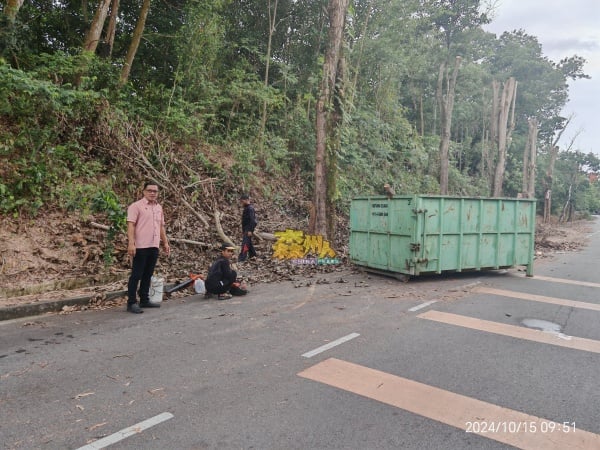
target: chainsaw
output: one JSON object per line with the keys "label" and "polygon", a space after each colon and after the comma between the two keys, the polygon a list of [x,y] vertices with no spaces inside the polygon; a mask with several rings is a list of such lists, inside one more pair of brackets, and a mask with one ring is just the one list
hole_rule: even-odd
{"label": "chainsaw", "polygon": [[195,281],[199,279],[204,279],[203,275],[199,274],[190,274],[188,279],[164,291],[165,294],[169,295],[180,290],[181,290],[194,284]]}

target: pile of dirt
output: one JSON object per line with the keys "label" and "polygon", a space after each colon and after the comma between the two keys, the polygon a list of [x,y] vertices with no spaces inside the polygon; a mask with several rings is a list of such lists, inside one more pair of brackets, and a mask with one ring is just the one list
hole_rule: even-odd
{"label": "pile of dirt", "polygon": [[553,222],[545,223],[537,223],[536,228],[535,243],[536,257],[546,257],[555,252],[576,251],[582,248],[587,243],[587,235],[592,231],[591,222],[586,220],[579,220],[574,222],[560,223]]}
{"label": "pile of dirt", "polygon": [[[5,217],[0,220],[0,307],[47,300],[70,298],[92,294],[97,295],[126,289],[126,282],[130,272],[130,260],[127,254],[127,242],[125,233],[119,234],[113,242],[112,263],[106,266],[104,257],[107,231],[100,216],[81,217],[55,212],[33,219],[13,219]],[[221,237],[215,231],[192,226],[175,216],[169,226],[168,233],[171,246],[171,256],[160,256],[155,273],[164,278],[167,283],[178,283],[188,278],[189,274],[204,274],[217,255]],[[287,280],[335,270],[332,266],[300,266],[275,261],[271,259],[273,241],[265,239],[255,241],[259,257],[238,267],[239,272],[251,284]],[[259,230],[270,234],[290,228],[301,230],[307,227],[307,218],[271,204],[257,202],[255,206],[260,223]],[[238,235],[241,242],[240,208],[234,204],[222,208],[221,219],[224,233],[236,243]],[[347,226],[343,220],[338,228],[340,242],[333,245],[343,260],[346,245],[342,240],[347,231]],[[164,202],[167,218],[169,218],[168,206]]]}

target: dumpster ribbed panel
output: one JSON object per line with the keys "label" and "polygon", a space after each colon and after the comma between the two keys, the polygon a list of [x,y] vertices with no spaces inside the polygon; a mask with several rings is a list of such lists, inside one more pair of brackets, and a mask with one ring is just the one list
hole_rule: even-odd
{"label": "dumpster ribbed panel", "polygon": [[527,274],[532,276],[535,226],[535,199],[480,198],[417,195],[413,196],[395,196],[390,199],[383,196],[353,198],[350,215],[350,259],[356,264],[370,268],[408,275],[418,275],[422,273],[441,273],[447,271],[495,269],[523,265],[527,266]]}

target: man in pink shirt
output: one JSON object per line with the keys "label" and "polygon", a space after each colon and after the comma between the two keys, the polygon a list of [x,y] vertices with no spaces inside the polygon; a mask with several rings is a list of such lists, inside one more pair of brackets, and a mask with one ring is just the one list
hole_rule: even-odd
{"label": "man in pink shirt", "polygon": [[[162,207],[157,201],[159,189],[155,182],[145,182],[143,190],[143,198],[133,203],[128,207],[127,216],[128,253],[132,260],[132,270],[128,284],[128,294],[127,311],[134,313],[144,313],[141,308],[160,307],[160,304],[150,303],[149,298],[149,292],[151,280],[158,257],[161,241],[165,252],[169,256],[170,248],[166,234],[164,217]],[[138,306],[136,298],[136,292],[139,284],[139,291],[140,305]]]}

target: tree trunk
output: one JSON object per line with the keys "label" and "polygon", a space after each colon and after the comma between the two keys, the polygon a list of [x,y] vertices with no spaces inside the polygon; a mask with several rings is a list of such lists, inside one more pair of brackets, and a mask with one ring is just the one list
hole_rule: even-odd
{"label": "tree trunk", "polygon": [[[445,62],[440,65],[436,95],[438,105],[440,110],[441,122],[441,134],[439,147],[440,163],[440,192],[443,196],[448,194],[449,151],[451,132],[452,115],[454,102],[456,81],[461,60],[461,56],[457,56],[455,60],[455,64],[451,79],[448,79],[448,75]],[[446,91],[445,96],[443,91],[444,79],[446,82]]]}
{"label": "tree trunk", "polygon": [[525,190],[528,198],[535,198],[536,163],[537,149],[538,123],[536,118],[534,118],[529,120],[528,126],[529,126],[528,140],[530,140],[530,144],[529,148],[526,148],[526,153],[529,152],[527,172],[527,179],[528,183]]}
{"label": "tree trunk", "polygon": [[111,58],[113,49],[116,30],[116,26],[119,7],[119,0],[112,0],[112,5],[110,11],[110,17],[105,39],[105,43],[107,47],[106,57]]}
{"label": "tree trunk", "polygon": [[[497,145],[498,153],[498,159],[495,172],[493,187],[493,196],[498,197],[502,195],[502,187],[504,179],[507,149],[510,144],[512,132],[514,128],[514,108],[516,97],[516,91],[517,83],[512,76],[504,83],[501,100],[498,106],[498,129],[497,127],[498,137]],[[512,120],[509,122],[509,115]]]}
{"label": "tree trunk", "polygon": [[330,123],[330,113],[336,86],[337,72],[342,46],[346,12],[348,7],[348,0],[329,0],[328,11],[329,18],[328,45],[323,66],[323,72],[318,100],[316,107],[316,140],[315,163],[314,212],[314,220],[310,220],[314,227],[308,231],[312,234],[322,235],[326,240],[328,235],[328,207],[327,196],[328,192],[327,165],[328,136],[328,127]]}
{"label": "tree trunk", "polygon": [[553,176],[554,168],[559,149],[557,144],[565,130],[574,116],[570,116],[564,126],[560,131],[553,143],[550,150],[550,159],[544,182],[544,222],[546,223],[550,220],[551,212],[552,194]]}
{"label": "tree trunk", "polygon": [[16,17],[20,9],[23,4],[24,0],[6,0],[6,4],[4,12],[10,25],[14,25],[15,21],[16,21]]}
{"label": "tree trunk", "polygon": [[150,8],[150,4],[151,0],[144,0],[136,26],[133,33],[132,40],[127,53],[120,77],[119,85],[122,86],[128,81],[131,68],[144,31],[146,19]]}
{"label": "tree trunk", "polygon": [[11,54],[13,62],[15,67],[19,68],[19,61],[14,51],[17,47],[17,35],[15,27],[16,18],[24,0],[6,0],[4,12],[7,20],[7,28],[5,32],[7,36],[6,41],[6,52]]}
{"label": "tree trunk", "polygon": [[[266,90],[269,83],[269,78],[270,62],[272,47],[272,39],[275,31],[275,27],[278,3],[278,0],[275,0],[273,10],[271,12],[271,0],[268,0],[267,4],[269,21],[269,28],[266,57],[265,66],[264,85]],[[259,144],[261,148],[263,146],[265,127],[266,129],[267,113],[267,101],[266,98],[263,102],[261,120],[259,132]]]}
{"label": "tree trunk", "polygon": [[93,19],[90,28],[86,34],[83,49],[91,52],[95,52],[99,42],[110,4],[112,0],[100,0],[100,2]]}

